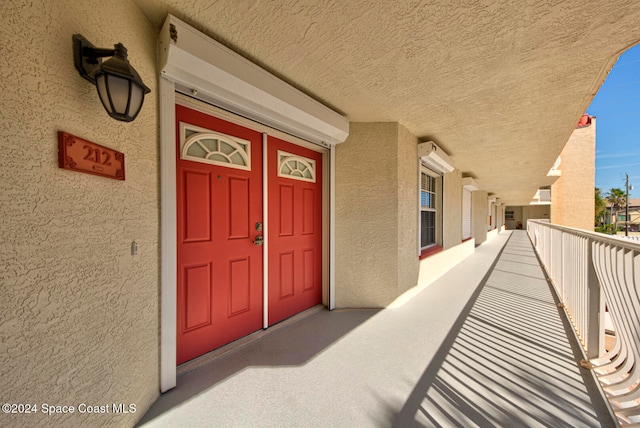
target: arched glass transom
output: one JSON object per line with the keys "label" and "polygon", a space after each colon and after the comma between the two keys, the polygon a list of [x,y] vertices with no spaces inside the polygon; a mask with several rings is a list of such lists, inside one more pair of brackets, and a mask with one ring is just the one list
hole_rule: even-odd
{"label": "arched glass transom", "polygon": [[181,132],[181,159],[245,170],[251,170],[251,145],[250,141],[187,124],[183,123],[180,124]]}
{"label": "arched glass transom", "polygon": [[316,182],[316,164],[314,160],[306,158],[282,151],[278,151],[278,176],[309,182]]}

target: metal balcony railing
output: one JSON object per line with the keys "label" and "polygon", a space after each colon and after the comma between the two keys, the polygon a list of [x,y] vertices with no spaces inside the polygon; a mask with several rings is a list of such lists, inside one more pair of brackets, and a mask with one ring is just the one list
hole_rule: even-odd
{"label": "metal balcony railing", "polygon": [[588,360],[583,361],[582,365],[593,370],[622,427],[640,427],[640,242],[531,220],[528,223],[528,234],[584,348]]}

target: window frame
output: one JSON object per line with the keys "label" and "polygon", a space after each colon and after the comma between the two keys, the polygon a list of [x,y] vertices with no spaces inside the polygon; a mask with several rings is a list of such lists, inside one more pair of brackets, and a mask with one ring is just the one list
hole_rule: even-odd
{"label": "window frame", "polygon": [[[442,210],[443,174],[436,172],[424,165],[424,163],[420,161],[418,191],[418,248],[420,259],[443,249],[440,245],[441,234],[440,225],[442,221],[443,210]],[[423,212],[433,212],[433,237],[432,241],[423,246],[423,223],[422,218]],[[429,199],[429,206],[423,206],[423,193],[425,190],[423,187],[423,174],[430,178],[429,187],[426,191],[431,197]]]}

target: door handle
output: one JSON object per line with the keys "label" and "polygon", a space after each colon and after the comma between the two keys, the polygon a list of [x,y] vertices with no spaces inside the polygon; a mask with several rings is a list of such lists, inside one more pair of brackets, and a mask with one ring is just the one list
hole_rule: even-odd
{"label": "door handle", "polygon": [[255,241],[252,242],[257,246],[262,246],[264,242],[264,240],[263,236],[256,236]]}

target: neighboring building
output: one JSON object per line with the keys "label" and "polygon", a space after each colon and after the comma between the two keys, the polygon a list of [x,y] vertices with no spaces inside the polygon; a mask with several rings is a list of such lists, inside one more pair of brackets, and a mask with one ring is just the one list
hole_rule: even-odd
{"label": "neighboring building", "polygon": [[552,223],[587,230],[593,230],[595,214],[595,158],[596,136],[596,117],[584,115],[582,119],[564,147],[559,158],[561,161],[556,169],[560,174],[557,180],[551,187],[551,214],[550,219]]}
{"label": "neighboring building", "polygon": [[594,225],[595,149],[596,127],[596,117],[584,114],[548,174],[551,185],[538,189],[529,206],[509,206],[506,210],[506,225],[508,229],[526,228],[526,222],[530,219],[545,219],[555,224],[587,230],[593,230]]}
{"label": "neighboring building", "polygon": [[[640,231],[640,198],[629,198],[628,211],[628,220],[627,217],[626,207],[622,207],[617,211],[618,227],[624,228],[626,220],[628,222],[629,230],[635,232]],[[611,204],[607,202],[607,207],[606,211],[608,215],[606,216],[607,224],[611,224]],[[615,210],[613,215],[616,215]]]}
{"label": "neighboring building", "polygon": [[[619,53],[637,41],[640,4],[624,1],[603,3],[566,0],[549,4],[452,5],[448,2],[384,3],[294,1],[241,3],[229,0],[209,3],[172,0],[8,1],[0,6],[2,61],[0,128],[1,332],[0,372],[5,403],[136,403],[136,413],[100,418],[99,425],[132,426],[161,393],[176,386],[176,365],[318,304],[331,308],[386,307],[404,293],[421,290],[498,233],[506,221],[505,206],[522,206],[521,218],[543,217],[542,208],[526,206],[535,190],[550,185],[546,172]],[[151,91],[135,122],[116,122],[106,114],[92,86],[74,68],[72,36],[78,32],[100,48],[124,43],[129,59]],[[58,168],[59,130],[125,154],[125,181]],[[25,419],[23,415],[3,415],[2,425],[95,425],[96,415],[65,414],[48,417],[41,414]]]}

